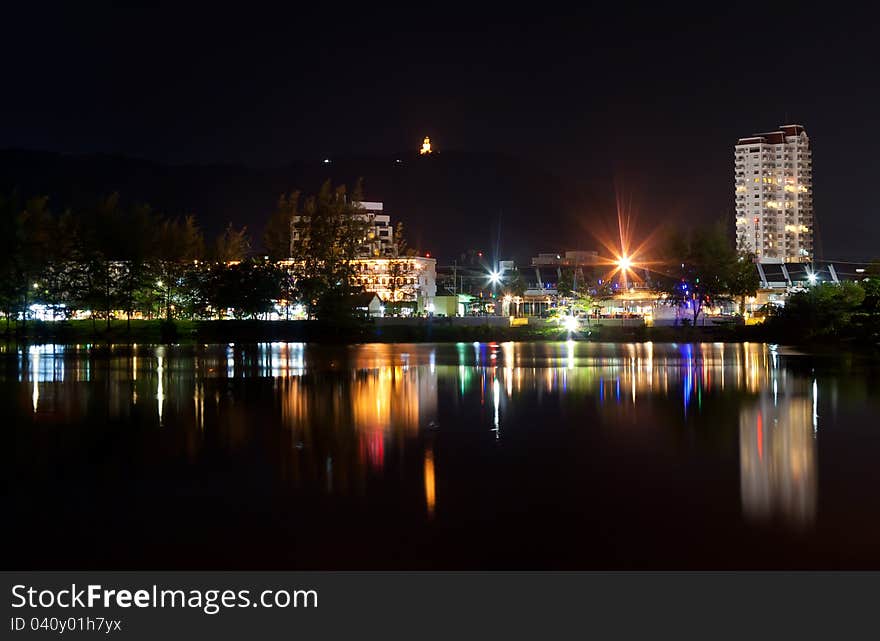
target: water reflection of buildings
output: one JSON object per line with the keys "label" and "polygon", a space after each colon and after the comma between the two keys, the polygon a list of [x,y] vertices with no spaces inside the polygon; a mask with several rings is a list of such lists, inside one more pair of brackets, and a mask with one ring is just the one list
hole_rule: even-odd
{"label": "water reflection of buildings", "polygon": [[[387,345],[358,346],[337,363],[331,359],[332,380],[318,372],[325,364],[321,356],[306,358],[307,347],[301,343],[265,343],[253,348],[229,346],[188,351],[169,347],[108,348],[104,356],[96,355],[92,346],[36,346],[18,351],[18,381],[30,383],[30,398],[34,412],[54,409],[59,384],[65,383],[64,402],[86,403],[89,390],[74,384],[107,381],[111,415],[125,416],[139,403],[153,403],[157,424],[164,425],[168,412],[178,415],[185,404],[193,408],[195,422],[204,430],[207,398],[221,392],[211,379],[271,378],[282,392],[285,422],[302,426],[315,412],[351,422],[357,432],[368,434],[387,433],[399,429],[415,430],[436,419],[438,375],[445,380],[455,379],[461,392],[479,384],[481,396],[494,406],[493,428],[498,431],[505,401],[521,393],[587,395],[602,405],[635,405],[641,395],[679,395],[685,412],[701,406],[704,393],[728,389],[757,393],[768,386],[776,356],[762,344],[655,345],[649,342],[618,345],[567,342],[554,344],[462,343],[438,365],[434,348],[414,350],[412,356]],[[335,391],[324,400],[314,386],[331,385]]]}
{"label": "water reflection of buildings", "polygon": [[813,522],[816,514],[817,498],[816,442],[814,428],[814,404],[805,381],[790,383],[781,391],[776,383],[772,392],[762,394],[760,399],[751,406],[740,410],[739,432],[742,511],[748,519],[762,521],[780,518],[793,526],[804,526]]}
{"label": "water reflection of buildings", "polygon": [[315,429],[350,429],[358,439],[359,450],[371,467],[382,469],[384,461],[386,438],[416,436],[421,428],[437,420],[437,372],[431,368],[391,365],[328,376],[317,374],[313,376],[293,377],[281,382],[282,408],[282,420],[296,435],[298,442],[315,436]]}
{"label": "water reflection of buildings", "polygon": [[458,375],[462,393],[480,371],[484,395],[499,396],[494,386],[497,380],[506,398],[528,391],[536,392],[539,399],[548,394],[594,397],[600,405],[634,406],[642,395],[667,397],[678,393],[685,413],[701,408],[704,394],[725,390],[757,393],[770,383],[775,356],[765,345],[756,343],[734,344],[712,343],[703,344],[657,345],[651,343],[611,344],[569,343],[545,344],[482,343],[473,345],[458,344],[459,370]]}
{"label": "water reflection of buildings", "polygon": [[384,474],[391,463],[398,467],[415,452],[429,516],[436,509],[435,481],[443,472],[425,431],[438,425],[438,396],[448,403],[447,416],[470,412],[467,429],[486,429],[503,442],[505,421],[525,402],[591,403],[601,408],[603,418],[614,412],[633,418],[645,400],[670,399],[669,408],[691,415],[702,410],[707,398],[726,391],[747,394],[746,403],[761,395],[757,408],[745,410],[740,419],[743,503],[748,514],[780,512],[804,520],[815,510],[815,455],[800,430],[813,430],[816,409],[808,388],[793,393],[774,351],[762,344],[612,344],[569,342],[565,343],[460,343],[453,347],[373,345],[327,348],[294,343],[266,343],[255,346],[151,347],[40,346],[17,350],[17,376],[36,420],[49,422],[84,417],[100,409],[102,422],[108,418],[162,426],[161,442],[166,451],[180,449],[191,459],[209,447],[220,447],[231,452],[259,438],[272,438],[275,471],[296,486],[318,486],[331,493],[360,493],[371,475]]}

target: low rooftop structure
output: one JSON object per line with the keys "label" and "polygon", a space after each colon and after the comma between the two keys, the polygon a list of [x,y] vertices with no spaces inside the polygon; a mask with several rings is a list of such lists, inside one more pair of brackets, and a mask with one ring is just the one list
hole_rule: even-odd
{"label": "low rooftop structure", "polygon": [[541,253],[531,259],[531,265],[536,266],[568,266],[595,265],[598,261],[598,251],[574,251]]}
{"label": "low rooftop structure", "polygon": [[793,287],[806,286],[823,282],[859,281],[868,276],[869,263],[838,261],[814,261],[810,263],[757,263],[754,268],[758,271],[761,289],[787,289]]}

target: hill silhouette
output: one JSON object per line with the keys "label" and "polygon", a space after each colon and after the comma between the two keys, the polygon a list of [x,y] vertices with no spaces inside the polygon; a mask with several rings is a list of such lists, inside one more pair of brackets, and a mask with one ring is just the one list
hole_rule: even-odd
{"label": "hill silhouette", "polygon": [[78,155],[39,151],[0,150],[0,191],[17,190],[24,197],[48,194],[53,210],[80,209],[93,205],[101,196],[118,191],[123,202],[149,203],[156,210],[169,215],[195,214],[208,237],[217,235],[228,222],[247,226],[258,250],[263,227],[281,194],[295,190],[313,194],[325,179],[350,185],[362,177],[365,199],[383,201],[394,222],[403,221],[410,246],[448,261],[469,249],[479,249],[491,258],[500,239],[498,260],[513,257],[525,261],[536,251],[596,248],[589,231],[595,221],[610,210],[610,203],[596,197],[598,186],[566,179],[514,157],[501,154],[448,151],[421,157],[414,153],[383,157],[332,158],[329,162],[299,162],[280,167],[256,168],[231,164],[191,165],[168,165],[138,158],[101,154]]}

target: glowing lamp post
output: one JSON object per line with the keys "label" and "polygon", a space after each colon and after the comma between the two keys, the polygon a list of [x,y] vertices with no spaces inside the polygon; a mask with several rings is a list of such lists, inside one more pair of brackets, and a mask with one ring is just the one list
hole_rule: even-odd
{"label": "glowing lamp post", "polygon": [[628,288],[628,283],[627,274],[628,270],[632,267],[632,262],[631,258],[625,255],[623,255],[618,258],[617,263],[617,267],[619,268],[623,281],[624,289]]}

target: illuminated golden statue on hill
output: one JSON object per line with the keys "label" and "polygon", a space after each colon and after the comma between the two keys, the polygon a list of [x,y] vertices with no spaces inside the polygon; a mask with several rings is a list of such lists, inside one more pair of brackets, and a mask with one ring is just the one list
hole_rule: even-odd
{"label": "illuminated golden statue on hill", "polygon": [[422,146],[419,152],[421,156],[422,155],[428,155],[432,153],[430,138],[427,135],[424,139]]}

